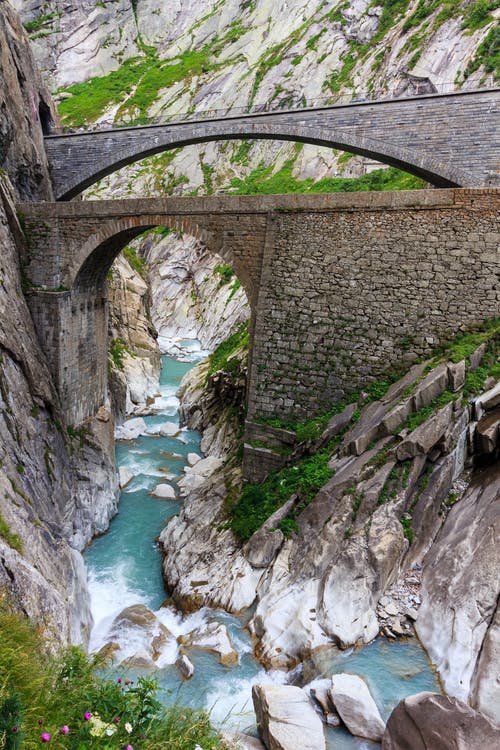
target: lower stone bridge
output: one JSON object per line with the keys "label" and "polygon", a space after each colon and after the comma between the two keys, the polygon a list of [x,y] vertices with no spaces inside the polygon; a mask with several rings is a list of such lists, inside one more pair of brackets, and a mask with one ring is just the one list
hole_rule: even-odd
{"label": "lower stone bridge", "polygon": [[107,397],[107,313],[106,276],[112,262],[126,243],[152,226],[168,226],[197,237],[232,266],[247,293],[251,308],[251,350],[247,392],[248,420],[271,417],[300,420],[327,409],[347,392],[393,368],[425,355],[441,341],[479,321],[500,316],[500,188],[440,189],[404,192],[269,196],[229,196],[32,204],[18,205],[28,247],[23,270],[31,312],[70,423],[77,424],[96,412]]}

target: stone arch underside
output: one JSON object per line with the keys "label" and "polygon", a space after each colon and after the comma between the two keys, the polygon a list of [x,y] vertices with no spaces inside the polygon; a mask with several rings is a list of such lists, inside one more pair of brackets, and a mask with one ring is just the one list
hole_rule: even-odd
{"label": "stone arch underside", "polygon": [[93,234],[77,249],[67,270],[67,285],[71,288],[98,286],[102,284],[112,264],[120,252],[128,243],[148,230],[156,227],[161,226],[191,235],[205,244],[211,252],[216,252],[220,254],[224,251],[219,240],[211,233],[191,220],[181,217],[162,215],[149,215],[145,216],[126,216],[101,223],[97,232]]}
{"label": "stone arch underside", "polygon": [[[56,190],[59,200],[69,200],[99,180],[119,169],[149,156],[171,149],[216,141],[247,139],[292,141],[337,149],[364,156],[401,169],[422,178],[438,187],[473,186],[481,182],[455,166],[451,157],[446,159],[434,156],[431,145],[427,152],[390,143],[347,131],[307,126],[282,126],[271,128],[266,124],[238,123],[216,126],[210,123],[191,127],[186,122],[184,131],[191,131],[191,135],[175,136],[166,128],[164,132],[159,134],[157,128],[128,129],[88,134],[88,138],[100,138],[103,143],[102,153],[96,144],[85,166],[73,180],[69,178]],[[141,130],[141,137],[138,143],[129,144],[125,134]],[[116,138],[116,148],[108,142],[106,146],[106,136]]]}

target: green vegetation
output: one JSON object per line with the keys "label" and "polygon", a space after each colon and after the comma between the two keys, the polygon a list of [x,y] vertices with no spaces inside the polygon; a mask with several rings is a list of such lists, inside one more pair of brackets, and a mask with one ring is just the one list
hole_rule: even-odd
{"label": "green vegetation", "polygon": [[234,276],[234,272],[231,266],[224,264],[220,264],[215,267],[214,270],[215,273],[220,275],[219,288],[229,283]]}
{"label": "green vegetation", "polygon": [[[159,91],[181,81],[188,81],[194,76],[213,71],[232,65],[236,62],[236,58],[226,60],[222,63],[217,62],[216,58],[223,50],[228,40],[233,41],[246,31],[239,21],[232,25],[221,39],[216,36],[200,50],[189,50],[172,59],[161,60],[153,47],[143,46],[144,56],[129,58],[115,71],[101,77],[96,77],[82,83],[76,84],[66,90],[74,96],[59,103],[59,112],[65,125],[80,127],[97,120],[109,106],[116,104],[120,104],[115,117],[116,124],[125,121],[135,124],[147,123],[147,110],[158,99]],[[129,96],[123,101],[125,95]]]}
{"label": "green vegetation", "polygon": [[466,6],[464,12],[464,20],[462,24],[462,28],[474,31],[483,27],[493,20],[491,12],[497,9],[500,5],[499,0],[475,0],[475,1]]}
{"label": "green vegetation", "polygon": [[111,339],[109,343],[109,351],[108,353],[109,363],[111,367],[119,370],[123,370],[124,364],[124,357],[125,353],[130,353],[130,352],[124,340],[118,337],[117,338]]}
{"label": "green vegetation", "polygon": [[483,41],[478,47],[474,58],[468,65],[464,72],[464,77],[466,78],[478,69],[482,64],[486,73],[492,73],[495,81],[500,79],[500,27],[498,25],[491,29]]}
{"label": "green vegetation", "polygon": [[209,365],[207,377],[220,370],[235,374],[239,372],[240,366],[240,361],[235,355],[240,351],[247,351],[249,346],[249,334],[248,321],[240,325],[231,335],[216,348],[209,358]]}
{"label": "green vegetation", "polygon": [[26,620],[1,603],[0,611],[0,746],[9,750],[34,750],[45,743],[56,750],[122,750],[128,746],[145,750],[192,750],[198,743],[201,747],[222,750],[223,744],[210,723],[206,713],[179,707],[164,709],[158,699],[159,691],[155,678],[140,677],[134,683],[124,675],[108,678],[96,676],[97,661],[87,656],[77,648],[70,648],[55,656],[49,655],[41,633]]}
{"label": "green vegetation", "polygon": [[[20,553],[22,553],[23,549],[22,541],[18,535],[11,532],[6,522],[0,514],[0,535],[7,544],[14,549]],[[1,734],[0,736],[0,743],[1,741]],[[1,668],[0,671],[1,674]]]}
{"label": "green vegetation", "polygon": [[277,173],[272,174],[272,166],[260,165],[244,178],[232,178],[226,192],[239,195],[259,194],[312,193],[339,192],[350,192],[380,190],[396,190],[417,189],[425,187],[425,181],[393,167],[377,170],[357,178],[324,178],[316,182],[311,179],[300,180],[292,176],[295,158],[290,158]]}
{"label": "green vegetation", "polygon": [[321,487],[332,477],[334,472],[327,467],[334,444],[330,444],[312,456],[302,459],[293,466],[289,466],[271,474],[263,483],[258,485],[249,483],[244,486],[240,496],[229,510],[228,525],[240,540],[246,540],[279,508],[295,493],[298,495],[297,505],[293,513],[288,515],[279,525],[284,534],[289,534],[296,529],[296,518],[315,496]]}
{"label": "green vegetation", "polygon": [[[146,264],[144,259],[140,257],[132,246],[128,245],[122,250],[123,257],[124,256],[131,267],[143,278],[147,278]],[[165,228],[161,227],[158,229],[162,230]]]}
{"label": "green vegetation", "polygon": [[445,390],[428,405],[409,415],[403,424],[397,428],[397,433],[401,432],[403,429],[407,429],[411,432],[430,418],[434,412],[442,408],[451,402],[457,399],[459,394],[453,392],[449,390]]}
{"label": "green vegetation", "polygon": [[62,16],[62,12],[54,11],[49,13],[41,15],[34,19],[23,24],[26,30],[30,36],[36,35],[39,36],[43,33],[50,33],[49,28],[53,20]]}

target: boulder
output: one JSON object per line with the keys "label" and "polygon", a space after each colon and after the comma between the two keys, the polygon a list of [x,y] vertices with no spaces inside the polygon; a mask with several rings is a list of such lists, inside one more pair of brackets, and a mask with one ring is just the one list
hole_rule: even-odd
{"label": "boulder", "polygon": [[425,378],[421,381],[417,387],[413,398],[415,412],[423,407],[428,405],[448,387],[448,368],[446,364],[442,363],[429,372]]}
{"label": "boulder", "polygon": [[225,666],[231,666],[238,663],[238,655],[231,642],[227,628],[224,624],[214,621],[212,621],[189,633],[188,635],[179,637],[179,642],[185,645],[214,652],[219,656],[220,663]]}
{"label": "boulder", "polygon": [[115,430],[115,438],[123,440],[132,440],[142,435],[147,433],[147,428],[145,420],[141,417],[137,417],[125,421],[122,425],[118,426]]}
{"label": "boulder", "polygon": [[163,437],[174,437],[179,434],[180,428],[178,424],[171,422],[166,422],[160,425],[158,431],[159,435]]}
{"label": "boulder", "polygon": [[258,729],[267,750],[322,750],[326,749],[323,725],[304,691],[298,687],[287,685],[258,684],[253,686],[252,697],[257,720]]}
{"label": "boulder", "polygon": [[167,499],[176,499],[176,494],[174,488],[170,484],[164,483],[160,483],[151,491],[151,495],[158,498]]}
{"label": "boulder", "polygon": [[447,363],[448,370],[449,386],[454,393],[461,389],[465,382],[466,371],[466,367],[465,360],[461,360],[460,362],[456,363]]}
{"label": "boulder", "polygon": [[[481,676],[491,672],[491,667],[483,663],[482,654],[488,644],[487,652],[498,649],[499,631],[493,637],[494,617],[498,600],[498,573],[500,562],[498,500],[500,496],[500,462],[476,471],[460,502],[453,506],[431,548],[424,559],[421,590],[422,601],[416,626],[417,633],[439,673],[446,693],[465,701],[475,701],[482,711],[500,723],[500,702],[488,699],[481,685]],[[490,677],[486,693],[493,697]]]}
{"label": "boulder", "polygon": [[330,695],[335,707],[344,723],[353,735],[376,741],[380,741],[384,733],[385,725],[366,683],[360,676],[344,673],[332,675],[332,686],[330,690]]}
{"label": "boulder", "polygon": [[478,454],[489,454],[494,452],[497,448],[499,444],[500,426],[500,407],[496,407],[493,411],[487,412],[485,416],[481,418],[476,427],[476,449]]}
{"label": "boulder", "polygon": [[417,427],[401,442],[396,451],[398,460],[403,461],[409,458],[413,458],[418,454],[427,453],[441,440],[450,424],[453,416],[453,403],[449,403],[443,408],[438,411]]}
{"label": "boulder", "polygon": [[500,747],[500,729],[482,715],[464,703],[452,697],[428,692],[423,692],[408,697],[399,703],[393,711],[389,719],[383,736],[381,750],[488,750]]}
{"label": "boulder", "polygon": [[193,452],[189,452],[187,456],[187,462],[190,467],[192,467],[201,460],[201,456]]}
{"label": "boulder", "polygon": [[175,665],[183,678],[187,680],[193,676],[195,670],[194,666],[187,656],[183,654],[176,659]]}
{"label": "boulder", "polygon": [[120,467],[118,471],[119,479],[119,483],[120,489],[124,488],[131,482],[135,475],[126,467]]}

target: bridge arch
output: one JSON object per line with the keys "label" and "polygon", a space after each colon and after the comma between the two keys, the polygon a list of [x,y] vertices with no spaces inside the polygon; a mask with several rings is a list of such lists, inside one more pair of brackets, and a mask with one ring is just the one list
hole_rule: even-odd
{"label": "bridge arch", "polygon": [[157,128],[153,126],[139,129],[144,131],[144,138],[132,148],[126,143],[114,151],[110,150],[94,167],[90,164],[80,172],[72,184],[65,187],[65,192],[57,198],[65,200],[73,198],[96,182],[121,168],[153,155],[172,149],[217,141],[238,140],[263,140],[290,141],[336,149],[363,156],[400,169],[417,176],[438,187],[453,187],[471,183],[471,177],[452,163],[446,163],[437,158],[433,154],[407,148],[361,135],[308,126],[283,126],[271,129],[264,124],[241,123],[220,126],[208,123],[191,128],[192,135],[173,139],[169,132],[152,137],[148,131]]}
{"label": "bridge arch", "polygon": [[369,157],[416,175],[439,187],[481,187],[500,184],[498,114],[500,106],[500,88],[388,100],[357,102],[305,109],[236,115],[230,112],[225,117],[171,122],[161,124],[47,136],[45,142],[56,197],[60,200],[69,200],[101,178],[122,167],[148,156],[170,149],[214,141],[241,139],[260,139],[302,142],[342,150]]}
{"label": "bridge arch", "polygon": [[[134,239],[147,231],[156,227],[163,227],[191,235],[205,244],[211,252],[220,254],[224,252],[220,241],[212,233],[189,218],[164,215],[146,215],[144,216],[125,216],[104,222],[99,226],[97,231],[93,234],[77,249],[72,258],[66,274],[68,286],[76,289],[83,288],[98,287],[102,285],[114,261],[123,248]],[[228,262],[231,258],[225,257]]]}

